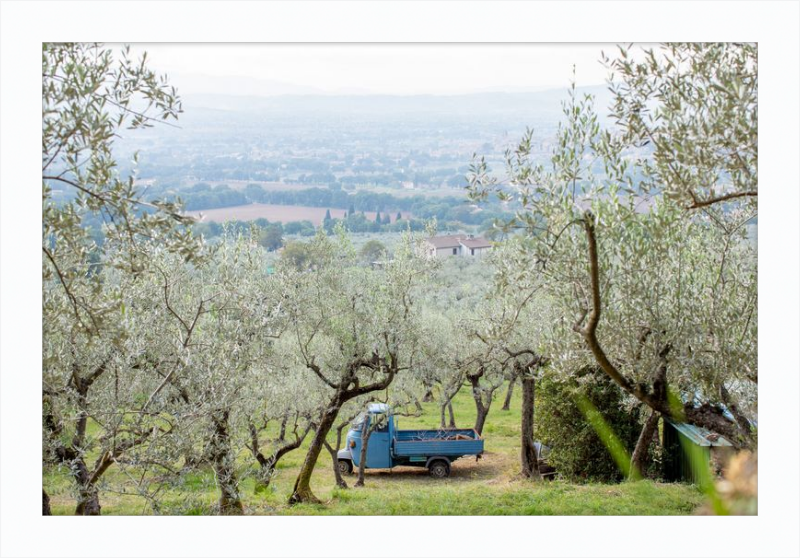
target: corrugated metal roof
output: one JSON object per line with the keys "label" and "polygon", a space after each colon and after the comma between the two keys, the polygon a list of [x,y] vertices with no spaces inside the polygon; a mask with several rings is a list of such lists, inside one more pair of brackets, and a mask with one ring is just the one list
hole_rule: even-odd
{"label": "corrugated metal roof", "polygon": [[701,446],[733,446],[730,442],[720,435],[712,432],[704,428],[686,423],[679,423],[666,419],[679,432],[695,444]]}

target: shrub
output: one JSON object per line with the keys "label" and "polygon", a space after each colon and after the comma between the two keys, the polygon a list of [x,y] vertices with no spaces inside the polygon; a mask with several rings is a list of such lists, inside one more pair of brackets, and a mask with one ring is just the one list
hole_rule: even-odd
{"label": "shrub", "polygon": [[553,372],[546,373],[537,384],[536,396],[535,421],[537,437],[552,450],[547,461],[563,476],[573,481],[596,482],[618,481],[623,479],[623,475],[593,427],[576,404],[576,399],[580,394],[592,402],[630,454],[634,450],[641,427],[638,408],[629,411],[624,405],[624,394],[605,374],[594,368],[587,368],[566,379],[557,378]]}
{"label": "shrub", "polygon": [[381,242],[374,239],[369,239],[362,247],[359,253],[362,260],[368,263],[374,262],[375,261],[386,255],[387,251],[386,246]]}

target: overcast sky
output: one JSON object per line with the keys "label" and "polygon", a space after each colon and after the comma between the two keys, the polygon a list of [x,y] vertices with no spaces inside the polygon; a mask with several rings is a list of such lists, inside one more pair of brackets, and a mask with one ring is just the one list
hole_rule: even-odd
{"label": "overcast sky", "polygon": [[248,44],[138,44],[131,47],[137,55],[146,49],[152,67],[160,73],[166,72],[183,94],[204,93],[220,93],[258,95],[317,93],[328,94],[460,94],[484,91],[521,91],[566,87],[571,79],[573,63],[576,67],[578,86],[604,84],[608,73],[599,62],[601,50],[611,53],[617,51],[614,44]]}

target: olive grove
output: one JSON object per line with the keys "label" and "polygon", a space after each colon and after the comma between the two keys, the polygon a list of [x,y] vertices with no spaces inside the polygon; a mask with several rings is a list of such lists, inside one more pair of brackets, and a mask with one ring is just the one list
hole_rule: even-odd
{"label": "olive grove", "polygon": [[[330,456],[336,487],[345,490],[348,465],[337,458],[347,428],[369,401],[389,402],[397,416],[420,414],[423,402],[437,401],[442,429],[456,427],[452,400],[468,389],[475,407],[475,430],[481,434],[503,388],[520,385],[519,470],[525,478],[540,478],[534,419],[537,386],[546,370],[548,386],[576,385],[604,375],[602,388],[615,388],[609,399],[635,424],[631,471],[643,471],[658,420],[663,417],[708,427],[741,448],[757,447],[757,252],[746,231],[757,211],[757,50],[751,45],[667,45],[633,60],[628,49],[604,61],[613,74],[611,120],[604,124],[591,99],[570,89],[548,165],[533,160],[530,130],[507,154],[502,175],[476,156],[469,175],[468,195],[477,203],[496,195],[515,216],[495,226],[504,238],[469,279],[456,257],[448,269],[425,253],[421,238],[406,232],[390,254],[376,243],[359,253],[342,224],[319,232],[307,243],[289,243],[277,263],[259,243],[261,231],[228,232],[212,244],[195,234],[179,203],[145,200],[134,175],[122,177],[113,156],[114,138],[123,130],[173,123],[182,110],[177,93],[141,61],[102,46],[64,44],[43,47],[43,324],[42,440],[44,469],[68,478],[77,515],[101,514],[104,494],[136,498],[149,513],[189,512],[197,502],[174,503],[174,496],[200,476],[213,482],[215,504],[202,508],[224,516],[248,513],[242,485],[253,480],[256,494],[270,494],[285,456],[301,456],[288,504],[320,503],[311,486],[323,449]],[[49,513],[49,495],[43,490],[43,513]],[[366,483],[362,467],[356,486]]]}

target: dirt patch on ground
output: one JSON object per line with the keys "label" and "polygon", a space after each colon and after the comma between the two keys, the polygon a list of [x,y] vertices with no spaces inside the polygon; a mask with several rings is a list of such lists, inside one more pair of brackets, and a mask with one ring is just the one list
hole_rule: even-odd
{"label": "dirt patch on ground", "polygon": [[[504,484],[513,480],[515,474],[514,467],[514,461],[504,454],[499,453],[485,452],[479,460],[474,457],[467,457],[456,460],[451,465],[450,481],[463,482],[482,480],[489,484]],[[429,474],[427,468],[421,467],[398,466],[391,469],[367,470],[366,475],[380,482],[429,482]]]}

